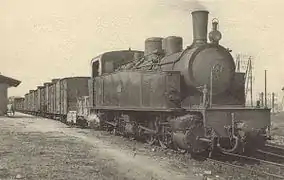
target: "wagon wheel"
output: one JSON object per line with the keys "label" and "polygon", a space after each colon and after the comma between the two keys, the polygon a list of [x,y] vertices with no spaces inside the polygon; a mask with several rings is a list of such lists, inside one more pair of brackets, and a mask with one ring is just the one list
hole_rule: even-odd
{"label": "wagon wheel", "polygon": [[162,148],[167,149],[165,148],[169,148],[171,147],[173,143],[172,139],[172,135],[170,131],[168,131],[167,127],[163,126],[161,129],[160,133],[161,135],[159,137],[159,143]]}
{"label": "wagon wheel", "polygon": [[118,128],[114,127],[111,132],[112,134],[116,136],[117,135],[118,135],[117,129]]}
{"label": "wagon wheel", "polygon": [[151,134],[147,134],[146,137],[146,143],[150,145],[152,145],[156,142],[156,138],[155,135]]}
{"label": "wagon wheel", "polygon": [[113,121],[111,122],[115,124],[110,126],[112,126],[111,129],[111,133],[116,136],[120,134],[119,123],[120,125],[119,118],[115,117]]}
{"label": "wagon wheel", "polygon": [[[145,133],[144,136],[145,134],[145,139],[147,144],[152,145],[157,141],[157,137],[156,134],[150,133]],[[157,121],[148,121],[148,128],[153,130],[157,130],[158,128]]]}

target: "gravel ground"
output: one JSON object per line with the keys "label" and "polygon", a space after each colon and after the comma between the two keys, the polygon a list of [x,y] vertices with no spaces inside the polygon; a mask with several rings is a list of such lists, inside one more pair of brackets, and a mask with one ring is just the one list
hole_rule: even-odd
{"label": "gravel ground", "polygon": [[[211,162],[191,160],[189,155],[182,155],[170,150],[164,150],[159,147],[153,147],[118,136],[114,136],[106,132],[95,131],[90,129],[71,128],[57,121],[20,114],[17,114],[14,118],[0,117],[0,133],[2,138],[0,138],[0,152],[1,156],[0,167],[0,180],[9,179],[26,179],[30,180],[53,179],[51,180],[64,179],[73,180],[88,179],[101,180],[99,179],[112,180],[128,179],[139,180],[179,180],[220,179],[261,179],[261,178],[234,168],[219,165]],[[284,115],[279,114],[272,117],[273,126],[272,133],[277,140],[283,139],[284,133]]]}
{"label": "gravel ground", "polygon": [[153,180],[157,179],[162,180],[204,179],[204,174],[205,170],[186,166],[178,160],[166,158],[158,155],[161,153],[142,144],[119,137],[115,137],[104,132],[100,132],[87,129],[68,128],[67,126],[57,121],[18,114],[13,118],[0,117],[0,152],[1,156],[0,167],[0,179],[24,179],[33,180],[50,179],[54,180],[61,179],[75,180],[86,179],[126,180],[130,179],[137,180]]}

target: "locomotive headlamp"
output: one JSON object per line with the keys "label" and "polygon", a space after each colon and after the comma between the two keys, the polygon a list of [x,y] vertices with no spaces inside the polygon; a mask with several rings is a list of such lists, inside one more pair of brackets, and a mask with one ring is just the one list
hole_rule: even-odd
{"label": "locomotive headlamp", "polygon": [[220,32],[218,31],[216,31],[212,33],[212,41],[216,41],[216,42],[221,40],[222,36]]}
{"label": "locomotive headlamp", "polygon": [[221,40],[222,36],[221,32],[219,31],[218,30],[218,23],[219,23],[217,19],[213,19],[212,22],[212,30],[209,34],[209,40],[213,43],[219,44],[217,43]]}

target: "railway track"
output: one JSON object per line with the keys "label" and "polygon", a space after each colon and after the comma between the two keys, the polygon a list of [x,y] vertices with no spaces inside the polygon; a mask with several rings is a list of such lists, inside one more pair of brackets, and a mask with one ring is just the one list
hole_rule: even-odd
{"label": "railway track", "polygon": [[284,147],[283,145],[279,145],[272,143],[267,143],[264,147],[263,149],[259,150],[260,151],[264,154],[265,154],[278,157],[278,158],[282,158],[284,161]]}
{"label": "railway track", "polygon": [[277,154],[270,152],[262,151],[258,151],[260,152],[269,154],[270,156],[277,157],[277,158],[281,157],[283,161],[280,163],[269,160],[266,158],[258,158],[254,156],[249,156],[232,153],[224,152],[221,153],[220,156],[215,156],[215,158],[207,158],[208,161],[214,162],[223,165],[229,166],[250,172],[255,175],[265,176],[265,178],[271,179],[284,179],[284,157],[278,154]]}
{"label": "railway track", "polygon": [[260,170],[251,166],[252,167],[249,167],[241,165],[234,164],[230,162],[224,162],[224,161],[211,158],[207,158],[207,161],[224,166],[226,166],[231,167],[236,169],[245,171],[249,172],[253,175],[256,175],[261,176],[267,179],[267,178],[269,179],[273,178],[274,179],[284,179],[284,177],[283,175],[279,175],[274,173],[267,172],[262,170]]}
{"label": "railway track", "polygon": [[249,156],[237,154],[234,153],[222,152],[222,154],[233,157],[245,160],[251,161],[256,163],[273,165],[275,166],[284,168],[284,164],[280,163],[278,163],[271,161],[260,158],[255,157],[253,156]]}

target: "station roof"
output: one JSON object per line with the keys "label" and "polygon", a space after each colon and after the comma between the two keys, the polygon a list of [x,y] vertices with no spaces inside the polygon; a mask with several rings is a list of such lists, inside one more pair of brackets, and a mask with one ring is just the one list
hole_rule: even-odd
{"label": "station roof", "polygon": [[5,76],[0,74],[0,83],[4,83],[9,85],[9,87],[17,87],[21,82],[21,81],[8,77]]}

